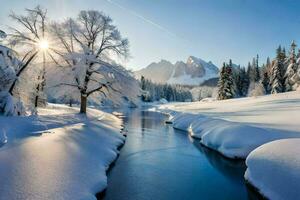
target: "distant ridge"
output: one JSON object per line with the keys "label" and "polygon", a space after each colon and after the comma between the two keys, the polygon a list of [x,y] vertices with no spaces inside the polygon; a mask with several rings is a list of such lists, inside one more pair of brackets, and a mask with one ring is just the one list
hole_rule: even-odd
{"label": "distant ridge", "polygon": [[145,68],[134,72],[136,78],[140,78],[142,76],[153,81],[153,82],[160,83],[178,84],[187,85],[200,85],[205,81],[213,78],[217,78],[219,74],[219,69],[211,61],[207,62],[199,58],[193,56],[189,56],[186,62],[179,61],[174,64],[170,62],[165,60],[161,60],[161,61],[157,63],[153,62]]}

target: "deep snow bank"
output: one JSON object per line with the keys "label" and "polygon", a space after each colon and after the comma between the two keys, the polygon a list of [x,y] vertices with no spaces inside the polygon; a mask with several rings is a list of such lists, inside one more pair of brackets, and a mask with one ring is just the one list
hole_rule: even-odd
{"label": "deep snow bank", "polygon": [[[77,114],[79,109],[64,106],[54,105],[48,107],[40,110],[40,116],[22,117],[0,117],[1,132],[5,131],[7,143],[0,148],[0,199],[96,199],[94,195],[105,188],[107,184],[106,170],[118,155],[118,146],[124,143],[124,137],[120,134],[121,120],[107,113],[92,109],[88,109],[88,115],[84,116]],[[36,134],[39,133],[39,137],[29,137]]]}
{"label": "deep snow bank", "polygon": [[300,91],[290,92],[256,97],[240,98],[220,101],[202,102],[174,103],[170,103],[158,106],[160,110],[170,110],[180,112],[198,114],[204,115],[210,117],[222,119],[234,122],[244,123],[258,127],[277,129],[286,132],[296,132],[300,133],[300,128],[298,119],[300,118]]}
{"label": "deep snow bank", "polygon": [[299,199],[300,195],[300,189],[299,191],[300,182],[300,178],[299,174],[300,170],[300,159],[299,155],[300,149],[300,139],[285,139],[271,142],[263,145],[253,151],[247,158],[246,163],[248,168],[245,174],[245,178],[253,185],[258,188],[263,195],[270,199],[274,200],[295,199]]}
{"label": "deep snow bank", "polygon": [[170,116],[168,121],[172,122],[174,128],[189,132],[193,137],[201,139],[201,143],[206,146],[219,152],[225,156],[231,158],[246,158],[249,153],[261,145],[274,140],[279,139],[293,137],[299,137],[298,134],[291,133],[287,133],[283,134],[275,130],[257,127],[249,125],[242,123],[233,122],[221,119],[212,118],[197,114],[174,112],[176,111],[164,111]]}
{"label": "deep snow bank", "polygon": [[274,140],[288,138],[300,137],[300,126],[298,120],[300,117],[300,91],[256,97],[234,99],[221,101],[203,102],[179,103],[170,103],[158,106],[156,110],[168,113],[170,117],[168,121],[173,123],[174,128],[181,129],[185,131],[189,131],[192,136],[202,139],[201,143],[209,147],[218,151],[228,157],[236,157],[245,158],[253,150],[257,147],[263,144]]}

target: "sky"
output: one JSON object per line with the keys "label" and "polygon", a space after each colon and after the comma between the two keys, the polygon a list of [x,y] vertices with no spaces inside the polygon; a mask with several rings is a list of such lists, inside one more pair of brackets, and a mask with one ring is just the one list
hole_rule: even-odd
{"label": "sky", "polygon": [[11,11],[18,13],[24,12],[24,8],[32,8],[38,5],[47,8],[50,20],[62,20],[68,17],[75,17],[79,11],[89,9],[102,11],[111,16],[123,36],[129,38],[131,57],[123,63],[129,69],[136,70],[144,67],[153,62],[157,62],[163,59],[168,60],[173,63],[179,60],[185,61],[189,55],[193,55],[207,61],[211,61],[218,66],[231,58],[235,64],[245,65],[258,53],[260,57],[260,63],[265,62],[267,56],[274,57],[276,49],[280,43],[288,49],[292,40],[300,43],[300,1],[291,0],[172,0],[0,0],[0,29],[7,30],[7,26],[12,24],[8,16]]}

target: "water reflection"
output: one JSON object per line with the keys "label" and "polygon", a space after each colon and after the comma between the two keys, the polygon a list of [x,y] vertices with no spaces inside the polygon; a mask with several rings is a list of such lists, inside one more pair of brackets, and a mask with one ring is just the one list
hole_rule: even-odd
{"label": "water reflection", "polygon": [[159,113],[153,112],[143,111],[136,109],[130,112],[123,111],[126,116],[123,120],[128,131],[127,140],[115,165],[108,175],[108,187],[105,195],[102,199],[114,199],[119,200],[126,199],[137,200],[160,199],[170,199],[174,200],[179,199],[231,199],[229,200],[254,199],[251,192],[247,191],[243,178],[246,167],[243,160],[235,161],[226,158],[214,151],[200,145],[199,141],[192,139],[184,132],[176,130],[163,122],[167,117]]}
{"label": "water reflection", "polygon": [[205,155],[205,156],[209,162],[216,170],[220,171],[223,175],[227,177],[234,182],[236,182],[239,184],[244,183],[243,179],[245,170],[246,170],[246,166],[244,160],[235,160],[229,159],[221,155],[217,152],[206,147],[200,144],[199,140],[194,140],[193,143],[198,150]]}
{"label": "water reflection", "polygon": [[203,153],[211,165],[225,176],[231,181],[235,184],[237,184],[241,185],[246,184],[247,194],[248,194],[248,199],[252,200],[256,200],[263,199],[261,195],[257,193],[256,189],[251,186],[252,185],[247,184],[246,183],[244,179],[244,174],[246,170],[247,167],[244,160],[241,159],[237,160],[229,159],[223,156],[219,153],[206,147],[202,145],[198,139],[190,138],[190,139],[197,149],[202,153]]}

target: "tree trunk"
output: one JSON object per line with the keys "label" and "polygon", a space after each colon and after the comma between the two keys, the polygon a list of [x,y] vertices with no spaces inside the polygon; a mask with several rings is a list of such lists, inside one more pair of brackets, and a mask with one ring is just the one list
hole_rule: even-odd
{"label": "tree trunk", "polygon": [[[40,89],[40,83],[38,83],[36,89],[36,94],[34,104],[36,109],[38,106],[39,97]],[[38,81],[40,81],[40,75],[38,78]]]}
{"label": "tree trunk", "polygon": [[87,101],[87,95],[85,94],[81,94],[81,102],[80,109],[80,113],[84,113],[85,114],[86,113]]}

